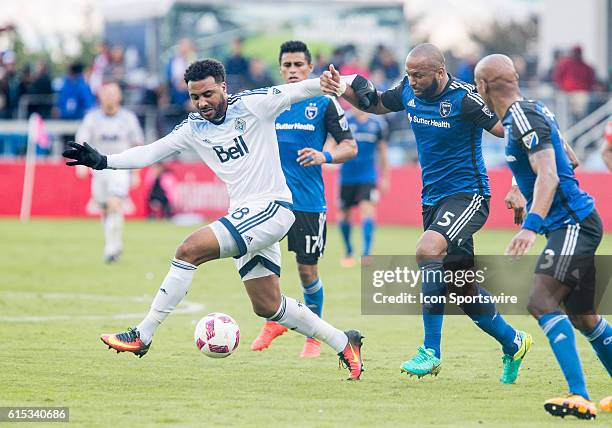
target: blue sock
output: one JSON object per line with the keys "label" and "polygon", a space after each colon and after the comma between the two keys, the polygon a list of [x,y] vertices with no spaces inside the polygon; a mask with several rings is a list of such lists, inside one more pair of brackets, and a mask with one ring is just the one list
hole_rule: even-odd
{"label": "blue sock", "polygon": [[306,285],[302,284],[303,291],[304,301],[307,307],[319,317],[322,315],[323,301],[324,294],[323,293],[323,283],[321,279],[317,278],[313,283]]}
{"label": "blue sock", "polygon": [[[437,303],[433,304],[423,304],[424,345],[426,349],[434,349],[436,357],[441,358],[441,336],[444,313],[444,303]],[[423,277],[422,290],[423,296],[445,296],[446,292],[446,287],[444,281],[444,274],[442,260],[429,260],[419,264]]]}
{"label": "blue sock", "polygon": [[345,246],[346,254],[347,256],[351,256],[353,252],[353,249],[350,240],[351,229],[351,225],[352,224],[347,221],[341,221],[340,224],[340,228],[342,235],[343,241]]}
{"label": "blue sock", "polygon": [[597,355],[611,377],[612,377],[612,326],[601,316],[599,321],[594,330],[589,333],[584,334],[591,344]]}
{"label": "blue sock", "polygon": [[548,338],[550,345],[567,381],[570,393],[580,395],[589,400],[589,396],[587,390],[583,371],[576,347],[575,334],[571,323],[563,312],[559,311],[549,313],[542,315],[538,321],[540,326]]}
{"label": "blue sock", "polygon": [[[512,326],[508,324],[502,316],[497,310],[494,303],[471,303],[464,304],[462,308],[466,314],[470,317],[479,328],[497,340],[502,345],[502,349],[505,354],[513,356],[518,350],[518,332]],[[480,296],[490,296],[490,294],[483,288],[477,286]]]}
{"label": "blue sock", "polygon": [[364,218],[362,222],[363,234],[363,256],[369,256],[372,244],[373,236],[375,225],[374,218]]}

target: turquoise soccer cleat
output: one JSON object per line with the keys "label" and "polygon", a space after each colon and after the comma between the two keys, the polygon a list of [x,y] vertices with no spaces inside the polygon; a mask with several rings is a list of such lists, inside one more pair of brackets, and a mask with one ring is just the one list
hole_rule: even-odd
{"label": "turquoise soccer cleat", "polygon": [[500,381],[503,384],[514,384],[517,378],[522,361],[531,347],[533,342],[532,336],[528,333],[520,331],[518,333],[521,340],[521,344],[517,352],[513,355],[504,354],[502,357],[503,367],[503,372]]}
{"label": "turquoise soccer cleat", "polygon": [[441,360],[435,356],[435,351],[432,349],[427,349],[423,346],[419,346],[418,353],[409,360],[403,363],[401,367],[401,372],[406,373],[410,376],[416,376],[420,378],[427,375],[437,376],[441,369]]}

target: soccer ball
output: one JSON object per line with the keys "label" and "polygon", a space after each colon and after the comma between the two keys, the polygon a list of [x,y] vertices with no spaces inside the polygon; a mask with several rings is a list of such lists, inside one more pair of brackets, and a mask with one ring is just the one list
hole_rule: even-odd
{"label": "soccer ball", "polygon": [[223,358],[228,356],[238,347],[240,332],[239,327],[235,320],[228,315],[221,313],[210,313],[201,319],[197,324],[194,333],[194,338],[197,348],[205,355],[212,358]]}

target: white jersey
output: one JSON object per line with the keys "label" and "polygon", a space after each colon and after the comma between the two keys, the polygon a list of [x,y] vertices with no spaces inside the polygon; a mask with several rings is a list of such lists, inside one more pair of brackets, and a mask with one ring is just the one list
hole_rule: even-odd
{"label": "white jersey", "polygon": [[144,143],[144,137],[142,129],[135,114],[127,109],[120,108],[115,115],[110,116],[104,113],[102,109],[98,108],[88,112],[77,132],[76,137],[77,142],[86,142],[101,152],[107,154],[114,154],[122,152],[130,148]]}
{"label": "white jersey", "polygon": [[107,160],[109,168],[122,169],[143,167],[178,152],[190,149],[194,150],[213,172],[226,184],[230,201],[230,211],[249,201],[263,200],[291,202],[292,198],[281,167],[275,128],[275,119],[283,111],[289,108],[291,104],[321,94],[318,79],[310,79],[302,82],[274,87],[242,92],[228,97],[228,106],[225,118],[221,124],[214,124],[193,113],[169,134],[149,145],[132,149],[124,153],[108,156]]}
{"label": "white jersey", "polygon": [[199,114],[193,113],[166,137],[167,143],[178,151],[192,148],[199,156],[227,186],[231,210],[250,200],[278,200],[292,202],[292,197],[281,168],[280,158],[275,128],[275,118],[284,110],[290,107],[289,98],[285,96],[276,88],[270,88],[244,92],[228,97],[228,106],[224,122],[217,125],[202,118]]}

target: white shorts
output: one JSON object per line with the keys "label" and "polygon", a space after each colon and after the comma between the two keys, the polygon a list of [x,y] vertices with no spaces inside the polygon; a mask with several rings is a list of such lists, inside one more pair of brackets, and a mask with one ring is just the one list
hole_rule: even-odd
{"label": "white shorts", "polygon": [[130,189],[130,182],[131,176],[130,171],[126,170],[94,170],[92,179],[91,188],[92,196],[96,203],[103,206],[107,201],[109,197],[114,197],[123,198],[127,197]]}
{"label": "white shorts", "polygon": [[279,201],[254,201],[245,204],[217,220],[210,225],[220,245],[220,258],[234,257],[240,276],[244,280],[267,276],[273,273],[280,276],[281,256],[279,241],[287,234],[295,219],[290,203]]}

